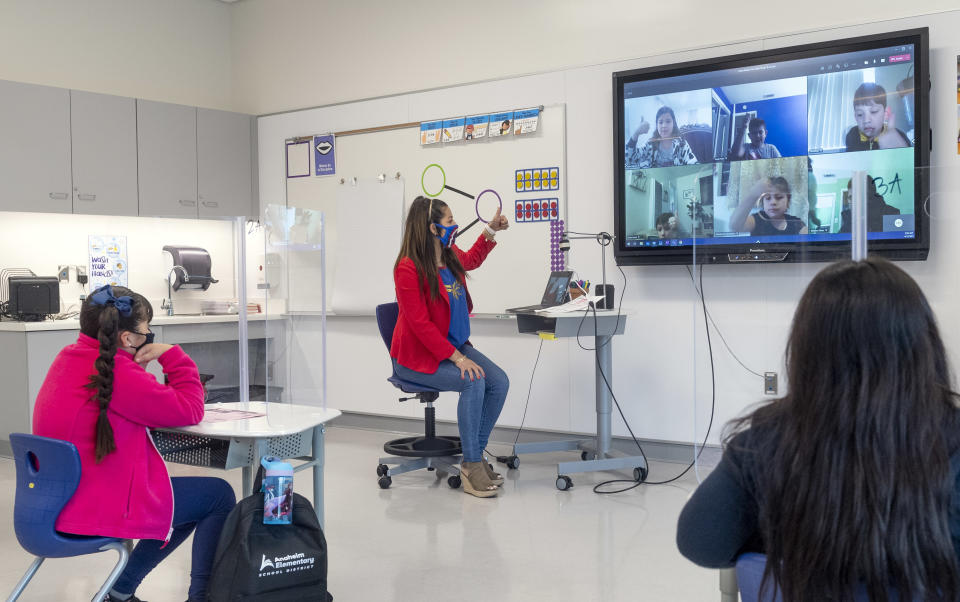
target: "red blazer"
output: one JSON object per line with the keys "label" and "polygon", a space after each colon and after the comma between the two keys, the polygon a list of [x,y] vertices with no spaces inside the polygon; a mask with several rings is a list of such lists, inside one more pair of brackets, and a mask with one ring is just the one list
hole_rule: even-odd
{"label": "red blazer", "polygon": [[[418,273],[412,260],[406,257],[398,263],[394,273],[396,295],[399,306],[399,316],[393,335],[390,353],[402,366],[415,371],[431,374],[436,372],[439,363],[453,354],[455,349],[447,339],[450,323],[450,303],[442,282],[438,277],[438,298],[433,300],[429,292],[427,278]],[[479,267],[496,244],[481,234],[467,253],[454,244],[453,248],[465,270],[469,271]],[[468,311],[472,311],[472,300],[467,290]]]}

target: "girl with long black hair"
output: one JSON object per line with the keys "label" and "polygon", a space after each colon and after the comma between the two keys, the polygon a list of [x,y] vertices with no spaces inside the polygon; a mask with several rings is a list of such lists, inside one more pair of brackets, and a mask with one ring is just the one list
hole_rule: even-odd
{"label": "girl with long black hair", "polygon": [[870,258],[859,262],[842,261],[825,268],[811,281],[796,310],[786,353],[790,392],[733,423],[720,464],[695,492],[680,515],[677,540],[681,552],[700,566],[729,567],[743,551],[766,553],[765,587],[778,586],[784,601],[851,601],[858,586],[874,601],[887,602],[891,591],[902,601],[957,601],[960,594],[958,559],[960,548],[960,417],[946,354],[932,310],[917,284],[902,270],[884,259]]}
{"label": "girl with long black hair", "polygon": [[[221,528],[236,499],[231,486],[223,479],[207,477],[169,477],[164,463],[151,438],[149,428],[196,425],[204,416],[203,390],[195,363],[178,346],[155,343],[149,325],[154,313],[146,298],[125,288],[107,285],[93,292],[81,306],[79,339],[58,353],[39,392],[34,409],[33,434],[72,442],[78,448],[82,471],[79,486],[55,522],[59,532],[140,540],[108,597],[109,602],[121,600],[140,602],[135,592],[144,576],[194,532],[189,602],[206,600],[208,581]],[[156,359],[170,384],[162,384],[144,368]]]}

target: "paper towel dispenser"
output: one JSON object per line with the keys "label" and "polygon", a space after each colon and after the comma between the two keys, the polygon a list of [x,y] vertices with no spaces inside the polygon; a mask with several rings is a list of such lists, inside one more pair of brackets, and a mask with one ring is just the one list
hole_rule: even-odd
{"label": "paper towel dispenser", "polygon": [[[212,261],[209,253],[204,248],[166,245],[163,249],[165,261],[165,272],[168,278],[175,278],[170,281],[173,290],[188,289],[198,289],[207,290],[211,284],[219,282],[211,276]],[[173,266],[181,266],[186,273],[186,276],[182,270],[173,270]]]}

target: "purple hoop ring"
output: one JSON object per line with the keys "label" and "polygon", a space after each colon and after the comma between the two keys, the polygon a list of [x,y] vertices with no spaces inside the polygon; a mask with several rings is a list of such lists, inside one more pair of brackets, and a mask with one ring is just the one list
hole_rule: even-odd
{"label": "purple hoop ring", "polygon": [[502,200],[499,194],[495,190],[491,189],[485,189],[478,194],[476,198],[475,207],[475,211],[478,219],[485,224],[489,224],[489,221],[482,218],[479,212],[479,202],[482,196],[487,193],[493,193],[497,197],[501,214],[502,212]]}

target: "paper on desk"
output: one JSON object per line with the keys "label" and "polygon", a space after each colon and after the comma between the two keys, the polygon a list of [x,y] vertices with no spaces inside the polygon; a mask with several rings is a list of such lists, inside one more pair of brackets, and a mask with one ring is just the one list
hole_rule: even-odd
{"label": "paper on desk", "polygon": [[605,298],[601,295],[595,296],[584,295],[576,298],[562,305],[536,310],[537,313],[569,313],[586,310],[591,302],[595,303]]}
{"label": "paper on desk", "polygon": [[264,413],[250,411],[236,410],[224,408],[206,408],[204,414],[203,423],[213,423],[238,420],[247,419],[266,416]]}

